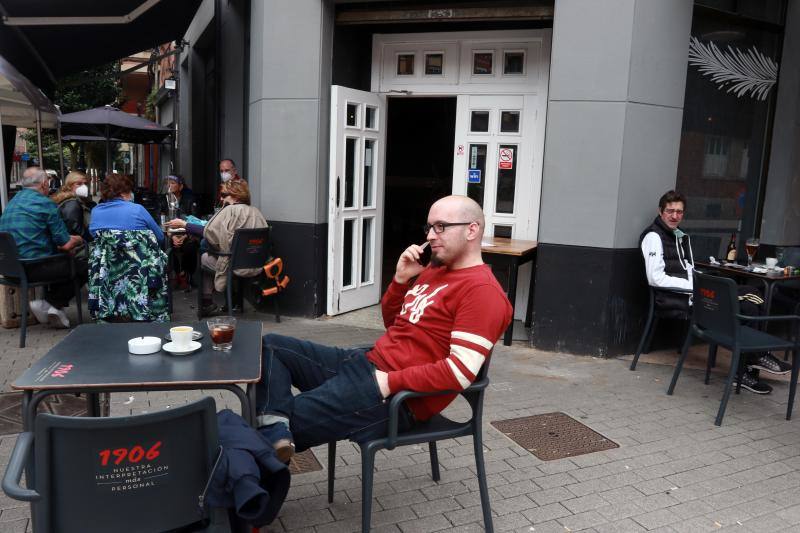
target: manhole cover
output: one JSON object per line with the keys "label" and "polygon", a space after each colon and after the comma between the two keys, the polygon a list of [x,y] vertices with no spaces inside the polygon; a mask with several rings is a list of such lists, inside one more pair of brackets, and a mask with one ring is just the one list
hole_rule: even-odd
{"label": "manhole cover", "polygon": [[532,416],[491,422],[491,425],[540,459],[546,461],[581,455],[615,448],[619,445],[562,412],[556,412]]}
{"label": "manhole cover", "polygon": [[307,450],[302,452],[295,454],[290,461],[289,469],[292,475],[307,473],[320,470],[323,468],[311,450]]}
{"label": "manhole cover", "polygon": [[[16,434],[22,432],[21,411],[22,393],[17,392],[0,393],[0,435]],[[86,402],[85,397],[78,397],[73,394],[60,394],[47,397],[38,407],[38,412],[45,412],[65,416],[86,416]]]}

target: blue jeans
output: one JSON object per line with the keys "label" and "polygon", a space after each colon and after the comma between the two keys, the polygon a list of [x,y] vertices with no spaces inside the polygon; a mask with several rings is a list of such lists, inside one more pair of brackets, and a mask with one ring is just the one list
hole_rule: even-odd
{"label": "blue jeans", "polygon": [[[388,401],[382,398],[375,376],[375,367],[365,356],[366,349],[348,349],[325,346],[290,337],[268,334],[263,337],[263,366],[262,379],[256,387],[256,407],[258,415],[275,415],[288,418],[296,447],[300,450],[332,441],[347,439],[362,441],[386,436],[388,432]],[[411,416],[405,408],[400,409],[399,431],[408,430],[414,422]],[[292,385],[301,391],[293,397]]]}

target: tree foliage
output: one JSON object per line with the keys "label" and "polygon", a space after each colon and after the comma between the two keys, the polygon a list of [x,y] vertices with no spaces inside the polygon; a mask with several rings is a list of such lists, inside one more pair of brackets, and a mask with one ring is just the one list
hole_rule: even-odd
{"label": "tree foliage", "polygon": [[[118,106],[122,91],[119,75],[120,67],[118,60],[110,63],[72,74],[58,80],[54,92],[53,102],[60,107],[61,112],[65,114],[107,105]],[[53,132],[43,132],[43,155],[45,168],[59,168],[58,139]],[[85,143],[84,152],[90,166],[104,163],[105,142]],[[64,142],[64,163],[72,168],[78,167],[78,142]],[[23,137],[28,145],[28,151],[35,156],[38,152],[38,144],[35,130],[29,130]],[[118,142],[111,145],[112,158],[116,158],[118,150]]]}

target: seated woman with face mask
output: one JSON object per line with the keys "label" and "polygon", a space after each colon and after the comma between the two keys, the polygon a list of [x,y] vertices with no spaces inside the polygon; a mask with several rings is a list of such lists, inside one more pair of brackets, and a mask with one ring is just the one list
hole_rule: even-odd
{"label": "seated woman with face mask", "polygon": [[89,229],[91,214],[91,209],[96,205],[89,196],[88,181],[86,174],[78,171],[72,171],[67,176],[60,190],[53,194],[51,198],[58,206],[59,212],[66,225],[68,232],[72,235],[80,235],[86,242],[91,240]]}

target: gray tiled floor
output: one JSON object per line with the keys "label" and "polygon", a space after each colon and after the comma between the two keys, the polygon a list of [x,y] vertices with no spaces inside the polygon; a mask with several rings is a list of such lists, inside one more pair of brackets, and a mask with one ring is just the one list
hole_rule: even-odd
{"label": "gray tiled floor", "polygon": [[[519,341],[513,347],[496,347],[485,414],[485,456],[496,531],[543,532],[585,531],[604,532],[629,531],[685,532],[726,530],[745,531],[800,531],[800,420],[784,420],[788,388],[785,380],[773,382],[774,394],[765,397],[744,393],[732,397],[722,428],[712,425],[721,392],[720,374],[704,387],[700,370],[686,369],[672,398],[664,393],[672,368],[675,356],[671,350],[644,356],[637,372],[627,371],[628,362],[535,351]],[[441,443],[439,451],[443,479],[437,484],[431,480],[426,446],[407,447],[379,454],[376,465],[372,525],[375,532],[479,531],[483,529],[470,438]],[[264,531],[320,532],[357,531],[360,526],[360,462],[357,449],[348,443],[340,443],[337,456],[337,478],[334,504],[326,503],[326,471],[295,476],[289,498],[276,522]],[[563,411],[617,442],[619,449],[549,462],[541,461],[490,427],[489,421],[554,411]],[[381,333],[373,310],[339,319],[318,320],[288,319],[277,325],[269,315],[250,315],[264,320],[265,329],[326,343],[345,345],[373,342]],[[28,348],[17,349],[17,330],[0,330],[0,376],[5,387],[65,333],[36,325],[29,330]],[[200,393],[183,392],[113,395],[112,414],[139,413],[187,401]],[[0,531],[25,531],[28,526],[27,507],[0,494]],[[177,320],[192,318],[193,296],[177,295]],[[0,438],[0,463],[6,464],[15,436]],[[223,393],[213,393],[220,405],[236,406],[236,399]],[[464,413],[465,406],[457,403],[448,410],[455,416]],[[323,465],[328,460],[324,449],[314,450]],[[724,371],[725,357],[720,353],[720,371]]]}

